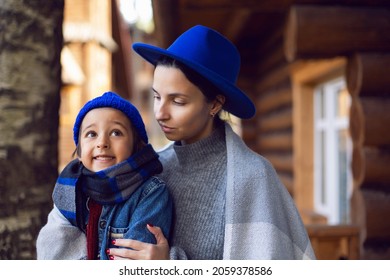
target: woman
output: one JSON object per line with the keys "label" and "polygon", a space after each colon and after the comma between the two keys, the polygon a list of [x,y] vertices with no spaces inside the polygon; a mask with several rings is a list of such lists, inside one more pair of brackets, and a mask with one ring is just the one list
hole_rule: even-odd
{"label": "woman", "polygon": [[156,245],[125,239],[114,240],[116,245],[133,249],[129,250],[125,248],[110,250],[112,259],[251,259],[315,259],[308,236],[292,199],[286,189],[281,183],[274,169],[266,159],[250,150],[228,124],[223,122],[218,115],[223,110],[243,119],[254,117],[255,108],[250,99],[235,85],[240,66],[240,56],[234,45],[218,32],[203,26],[196,26],[183,33],[167,50],[136,42],[132,48],[141,56],[155,66],[153,85],[155,116],[167,138],[174,142],[159,153],[164,169],[160,177],[166,182],[174,201],[175,212],[171,238],[167,241],[157,226],[153,228],[157,241]]}

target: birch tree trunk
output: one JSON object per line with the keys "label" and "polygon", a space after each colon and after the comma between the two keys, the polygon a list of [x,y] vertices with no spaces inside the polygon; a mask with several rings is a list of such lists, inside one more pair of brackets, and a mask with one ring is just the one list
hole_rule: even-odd
{"label": "birch tree trunk", "polygon": [[57,146],[58,138],[61,73],[60,55],[62,47],[62,28],[64,0],[54,0],[50,1],[38,0],[0,0],[0,7],[0,244],[0,259],[35,259],[35,239],[39,230],[46,221],[48,212],[52,206],[51,197],[52,189],[58,174],[58,155]]}

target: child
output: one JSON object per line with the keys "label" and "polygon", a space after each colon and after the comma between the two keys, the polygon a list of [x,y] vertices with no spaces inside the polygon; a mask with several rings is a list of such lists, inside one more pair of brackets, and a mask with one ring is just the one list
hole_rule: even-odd
{"label": "child", "polygon": [[156,153],[148,142],[144,124],[137,109],[129,102],[112,92],[108,92],[86,103],[77,116],[73,129],[77,158],[69,163],[61,173],[56,183],[53,193],[54,208],[49,215],[47,224],[41,229],[37,241],[37,259],[110,259],[108,248],[113,247],[112,240],[119,238],[127,238],[152,243],[156,243],[154,235],[147,229],[155,225],[161,227],[164,235],[169,234],[171,224],[172,202],[164,182],[154,176],[162,171],[162,166]]}

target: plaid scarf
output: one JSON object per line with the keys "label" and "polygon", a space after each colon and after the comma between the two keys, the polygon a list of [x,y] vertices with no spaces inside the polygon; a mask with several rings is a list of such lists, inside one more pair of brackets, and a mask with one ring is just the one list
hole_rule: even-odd
{"label": "plaid scarf", "polygon": [[66,218],[74,225],[85,231],[85,219],[88,212],[86,204],[89,197],[99,204],[103,205],[116,204],[126,201],[131,195],[142,183],[155,174],[161,173],[162,169],[161,163],[158,159],[158,155],[154,150],[150,144],[149,144],[140,151],[132,155],[125,161],[98,172],[93,172],[85,168],[81,162],[77,159],[70,162],[61,173],[55,185],[52,197],[55,205]]}

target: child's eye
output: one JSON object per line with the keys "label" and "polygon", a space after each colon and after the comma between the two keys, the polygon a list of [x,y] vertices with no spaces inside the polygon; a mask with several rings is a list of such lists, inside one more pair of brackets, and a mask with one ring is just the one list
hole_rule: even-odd
{"label": "child's eye", "polygon": [[88,138],[92,138],[97,136],[97,133],[93,131],[89,131],[84,135]]}
{"label": "child's eye", "polygon": [[112,131],[111,135],[116,136],[121,136],[124,134],[122,132],[118,130],[113,130],[115,131]]}

